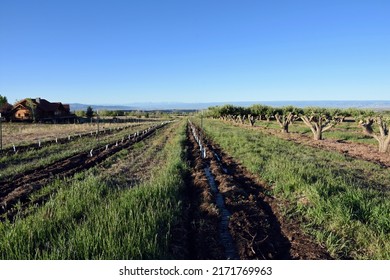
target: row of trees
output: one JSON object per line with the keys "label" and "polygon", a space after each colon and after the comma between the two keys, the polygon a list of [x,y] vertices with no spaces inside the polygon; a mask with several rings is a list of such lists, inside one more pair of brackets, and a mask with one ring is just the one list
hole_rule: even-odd
{"label": "row of trees", "polygon": [[233,121],[243,124],[247,122],[252,126],[259,120],[265,120],[269,121],[274,118],[280,126],[282,133],[288,133],[289,129],[289,125],[296,121],[301,121],[312,130],[314,140],[322,140],[324,132],[330,129],[339,123],[344,121],[346,117],[353,117],[362,128],[363,133],[376,139],[379,144],[379,151],[384,153],[389,149],[390,141],[389,127],[390,123],[390,118],[389,114],[382,114],[367,110],[362,110],[353,108],[347,109],[333,109],[313,107],[303,108],[298,108],[291,106],[279,108],[257,104],[250,107],[240,107],[229,105],[210,107],[205,114],[210,117]]}
{"label": "row of trees", "polygon": [[156,110],[154,111],[147,111],[137,110],[133,111],[115,110],[95,110],[90,106],[86,109],[88,110],[83,110],[75,111],[75,114],[80,117],[84,117],[91,118],[97,115],[97,113],[98,113],[100,117],[126,117],[147,118],[154,118],[169,117],[169,114],[161,111]]}
{"label": "row of trees", "polygon": [[7,102],[7,97],[5,96],[0,95],[0,107],[6,104]]}

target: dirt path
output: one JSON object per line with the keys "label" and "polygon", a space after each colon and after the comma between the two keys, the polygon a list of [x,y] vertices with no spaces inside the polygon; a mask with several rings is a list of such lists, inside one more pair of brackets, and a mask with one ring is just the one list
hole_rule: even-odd
{"label": "dirt path", "polygon": [[91,153],[82,152],[67,158],[58,161],[50,165],[31,170],[19,175],[18,178],[11,181],[0,182],[0,215],[9,212],[12,217],[12,207],[18,202],[24,203],[28,201],[28,196],[33,192],[40,189],[43,186],[55,178],[72,176],[74,174],[83,170],[90,168],[103,161],[109,157],[123,149],[128,148],[134,144],[143,140],[153,134],[158,129],[165,125],[161,125],[144,130],[139,136],[132,135],[132,137],[125,139],[121,142],[116,142],[112,144],[92,150]]}
{"label": "dirt path", "polygon": [[[266,194],[267,190],[266,186],[227,155],[217,146],[203,137],[201,143],[206,149],[206,158],[202,159],[200,147],[194,137],[189,134],[189,141],[193,144],[192,156],[198,171],[192,176],[207,185],[202,189],[211,189],[200,173],[208,165],[217,185],[219,193],[222,194],[226,208],[231,213],[228,226],[240,259],[330,259],[329,255],[324,248],[317,244],[300,230],[299,223],[292,221],[287,221],[280,213],[279,207],[280,201]],[[217,198],[211,196],[209,204]],[[199,136],[199,128],[195,129]],[[221,210],[217,209],[220,215]]]}

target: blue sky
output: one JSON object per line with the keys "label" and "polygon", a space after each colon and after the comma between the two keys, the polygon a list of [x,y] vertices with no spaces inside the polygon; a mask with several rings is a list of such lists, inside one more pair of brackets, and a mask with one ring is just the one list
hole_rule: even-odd
{"label": "blue sky", "polygon": [[72,0],[42,1],[0,0],[0,94],[7,96],[10,102],[27,97],[42,97],[52,101],[75,102],[93,104],[126,104],[134,102],[190,102],[300,100],[390,100],[390,1],[329,0],[325,1],[275,0],[240,1],[224,0],[188,0],[88,1]]}

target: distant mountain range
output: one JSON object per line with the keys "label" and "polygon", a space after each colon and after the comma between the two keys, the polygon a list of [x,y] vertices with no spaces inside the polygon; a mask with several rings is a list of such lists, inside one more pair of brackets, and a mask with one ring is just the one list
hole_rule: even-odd
{"label": "distant mountain range", "polygon": [[171,103],[167,102],[157,103],[135,103],[120,105],[93,105],[74,103],[69,105],[72,111],[86,110],[89,105],[95,110],[122,110],[126,111],[133,110],[198,110],[205,109],[212,106],[219,106],[229,104],[246,107],[255,104],[261,104],[276,107],[280,107],[290,105],[297,107],[308,107],[313,106],[331,108],[355,108],[381,110],[390,110],[390,100],[382,101],[372,101],[366,100],[368,101],[263,101],[241,102],[220,102],[198,103]]}

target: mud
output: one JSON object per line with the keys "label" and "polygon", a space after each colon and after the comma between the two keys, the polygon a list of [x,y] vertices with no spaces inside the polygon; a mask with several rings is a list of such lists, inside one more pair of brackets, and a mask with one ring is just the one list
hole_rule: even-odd
{"label": "mud", "polygon": [[[207,159],[202,159],[199,147],[195,148],[195,158],[198,162],[198,165],[210,166],[211,173],[214,177],[220,193],[224,199],[226,207],[231,214],[229,221],[229,229],[239,255],[240,259],[330,259],[329,255],[325,249],[314,241],[311,237],[303,233],[300,229],[300,225],[298,221],[285,219],[281,213],[280,206],[284,202],[268,195],[269,191],[267,185],[240,165],[232,158],[225,153],[215,144],[203,136],[203,146],[206,147],[207,155]],[[192,145],[197,146],[197,144],[193,138],[189,137]],[[215,202],[216,197],[212,197]]]}
{"label": "mud", "polygon": [[190,170],[190,174],[187,179],[186,184],[186,190],[188,199],[185,203],[188,209],[187,211],[188,215],[187,219],[188,235],[189,259],[200,259],[204,260],[213,259],[226,259],[223,245],[220,241],[219,232],[219,212],[215,203],[215,198],[208,183],[208,181],[204,172],[205,164],[199,155],[199,149],[192,134],[188,130],[186,145],[186,156]]}

